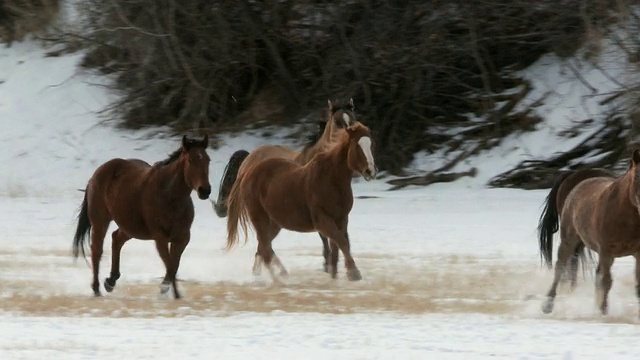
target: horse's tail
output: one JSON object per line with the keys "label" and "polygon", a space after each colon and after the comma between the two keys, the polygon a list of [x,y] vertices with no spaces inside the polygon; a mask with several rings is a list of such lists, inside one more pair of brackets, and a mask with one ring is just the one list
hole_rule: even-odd
{"label": "horse's tail", "polygon": [[582,264],[582,268],[583,276],[586,275],[587,269],[586,267],[587,263],[587,254],[591,264],[595,263],[594,262],[593,253],[587,248],[583,242],[579,242],[576,246],[572,255],[570,263],[571,267],[577,271],[580,262]]}
{"label": "horse's tail", "polygon": [[559,230],[559,212],[557,208],[557,196],[559,188],[562,183],[570,173],[565,173],[556,181],[546,198],[544,208],[539,220],[538,226],[539,244],[542,257],[547,267],[552,268],[552,263],[553,235]]}
{"label": "horse's tail", "polygon": [[76,230],[75,235],[73,241],[73,257],[78,258],[81,252],[83,257],[86,261],[85,241],[89,234],[91,229],[91,223],[88,214],[88,209],[87,192],[85,189],[84,193],[84,197],[78,216],[78,221]]}
{"label": "horse's tail", "polygon": [[227,216],[228,208],[227,200],[230,194],[232,187],[236,181],[237,176],[240,166],[249,154],[249,152],[245,150],[238,150],[232,154],[224,170],[220,184],[218,197],[216,202],[211,201],[215,212],[219,218],[223,218]]}
{"label": "horse's tail", "polygon": [[232,187],[227,200],[228,213],[227,216],[227,234],[228,232],[226,249],[229,250],[238,242],[238,225],[240,225],[245,235],[245,244],[247,241],[248,233],[247,229],[248,215],[245,203],[244,193],[241,189],[242,185],[243,173],[235,182]]}

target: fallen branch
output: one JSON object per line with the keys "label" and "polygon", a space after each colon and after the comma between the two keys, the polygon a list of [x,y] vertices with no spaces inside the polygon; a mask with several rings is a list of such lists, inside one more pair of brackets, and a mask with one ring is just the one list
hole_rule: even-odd
{"label": "fallen branch", "polygon": [[467,171],[461,172],[431,172],[422,176],[418,176],[396,179],[387,182],[395,186],[388,189],[390,191],[397,190],[410,185],[425,186],[435,183],[446,182],[452,182],[466,176],[475,177],[477,174],[477,169],[474,167]]}

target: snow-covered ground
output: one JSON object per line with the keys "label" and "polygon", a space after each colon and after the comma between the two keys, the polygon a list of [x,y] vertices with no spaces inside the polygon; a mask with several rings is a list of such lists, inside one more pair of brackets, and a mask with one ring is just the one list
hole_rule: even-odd
{"label": "snow-covered ground", "polygon": [[[79,54],[46,59],[40,46],[28,41],[0,51],[0,359],[29,359],[59,357],[66,359],[176,358],[211,359],[289,357],[351,359],[425,358],[444,359],[566,359],[637,358],[640,354],[635,341],[640,333],[633,266],[629,259],[618,260],[614,267],[614,287],[610,296],[610,316],[600,317],[594,305],[593,277],[587,273],[574,293],[561,292],[553,315],[541,315],[540,304],[551,281],[551,273],[540,266],[535,229],[546,191],[484,189],[485,180],[530,154],[557,151],[568,145],[555,135],[561,127],[584,117],[583,97],[582,84],[563,71],[561,60],[547,56],[530,69],[532,76],[566,97],[546,106],[559,109],[547,114],[549,123],[538,132],[510,137],[499,149],[476,158],[481,176],[454,183],[389,192],[383,180],[370,183],[355,180],[354,193],[372,197],[356,200],[349,225],[353,254],[365,280],[353,284],[342,277],[334,282],[321,269],[321,245],[317,235],[282,232],[273,245],[291,274],[283,287],[271,286],[267,276],[257,282],[250,273],[256,240],[229,252],[223,251],[226,221],[215,216],[208,201],[195,200],[196,213],[191,242],[184,255],[179,274],[184,300],[158,299],[159,283],[164,270],[152,242],[132,240],[122,252],[122,276],[114,292],[97,299],[92,297],[89,268],[82,260],[74,262],[70,255],[76,214],[87,179],[98,165],[112,157],[137,157],[151,162],[161,160],[179,145],[179,138],[154,136],[162,130],[125,132],[101,123],[97,114],[111,99],[100,84],[106,81],[78,71]],[[233,151],[267,142],[280,143],[290,140],[245,135],[219,138],[221,149],[211,150],[211,183],[216,189],[224,166]],[[110,241],[106,241],[100,279],[108,273],[110,264]],[[425,169],[436,159],[424,158],[415,167]],[[607,80],[594,74],[587,78],[595,84]]]}

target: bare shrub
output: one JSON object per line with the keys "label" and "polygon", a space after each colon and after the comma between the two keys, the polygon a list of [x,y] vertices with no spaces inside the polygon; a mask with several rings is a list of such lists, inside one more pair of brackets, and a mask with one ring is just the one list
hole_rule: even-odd
{"label": "bare shrub", "polygon": [[20,41],[27,35],[33,33],[38,33],[44,31],[54,20],[59,11],[60,0],[2,0],[0,3],[0,41],[6,42],[9,47],[15,41]]}
{"label": "bare shrub", "polygon": [[306,0],[224,1],[191,0],[85,0],[82,5],[87,22],[86,44],[90,49],[83,65],[116,75],[115,87],[124,95],[111,108],[125,126],[172,125],[176,130],[239,127],[249,122],[292,121],[323,108],[327,99],[355,98],[357,112],[373,130],[378,144],[378,161],[383,169],[399,174],[418,150],[465,151],[469,154],[498,145],[501,138],[515,131],[527,131],[539,120],[529,111],[516,110],[517,100],[527,92],[527,84],[514,75],[515,71],[527,66],[544,53],[554,51],[563,56],[571,55],[584,40],[587,21],[592,30],[606,25],[612,15],[609,11],[623,0],[505,0],[399,1],[395,0],[334,2]]}

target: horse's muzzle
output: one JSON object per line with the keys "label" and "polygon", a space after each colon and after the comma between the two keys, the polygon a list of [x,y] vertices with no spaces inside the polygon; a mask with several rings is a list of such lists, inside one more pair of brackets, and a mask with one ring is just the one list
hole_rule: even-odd
{"label": "horse's muzzle", "polygon": [[362,175],[366,181],[370,181],[376,178],[376,177],[378,170],[377,168],[372,169],[374,170],[368,169],[366,169],[366,170],[362,172]]}
{"label": "horse's muzzle", "polygon": [[202,200],[208,199],[211,192],[211,187],[199,187],[197,190],[198,197]]}

